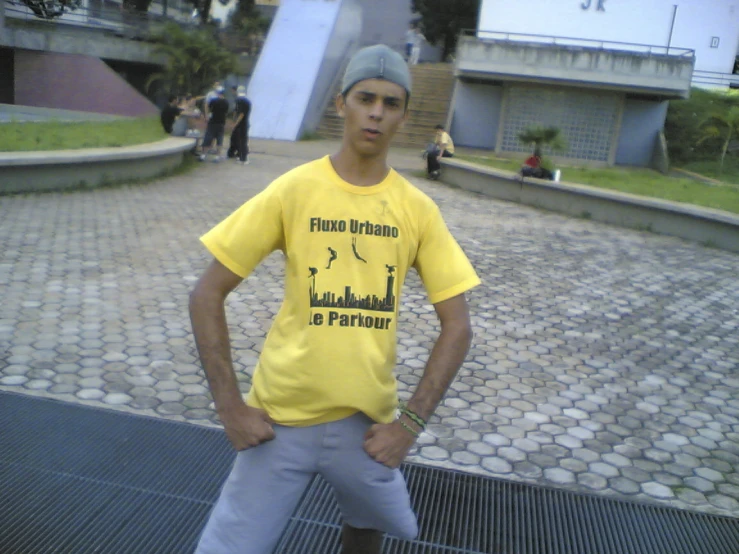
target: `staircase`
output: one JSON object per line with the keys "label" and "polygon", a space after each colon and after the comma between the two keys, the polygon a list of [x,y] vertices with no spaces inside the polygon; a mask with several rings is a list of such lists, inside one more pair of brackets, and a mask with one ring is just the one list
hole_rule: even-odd
{"label": "staircase", "polygon": [[[424,148],[428,143],[433,141],[435,131],[434,127],[439,124],[445,124],[450,104],[451,97],[454,84],[453,65],[444,63],[415,65],[411,68],[413,88],[410,104],[410,118],[403,128],[397,133],[393,141],[393,145],[420,148]],[[343,131],[343,121],[336,113],[334,102],[331,101],[316,132],[323,138],[330,139],[341,139]],[[339,93],[340,80],[332,94],[332,98]]]}

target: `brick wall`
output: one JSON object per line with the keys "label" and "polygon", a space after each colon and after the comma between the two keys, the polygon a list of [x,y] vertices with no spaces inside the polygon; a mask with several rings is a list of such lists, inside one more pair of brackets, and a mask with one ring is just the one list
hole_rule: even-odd
{"label": "brick wall", "polygon": [[14,99],[16,104],[41,107],[75,110],[129,116],[139,116],[156,115],[159,111],[156,106],[123,79],[100,59],[83,55],[23,50],[15,50],[15,82]]}

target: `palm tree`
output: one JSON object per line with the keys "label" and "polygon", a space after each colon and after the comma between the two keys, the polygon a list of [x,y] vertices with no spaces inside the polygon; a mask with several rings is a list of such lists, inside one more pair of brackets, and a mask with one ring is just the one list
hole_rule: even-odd
{"label": "palm tree", "polygon": [[720,161],[720,170],[723,171],[725,157],[731,142],[734,137],[739,135],[739,106],[734,106],[726,112],[714,112],[700,125],[702,135],[698,142],[700,144],[705,141],[713,139],[720,139],[722,142]]}
{"label": "palm tree", "polygon": [[167,64],[162,72],[156,73],[149,78],[146,85],[149,90],[156,81],[165,87],[171,94],[198,93],[202,92],[215,81],[234,72],[237,66],[236,57],[222,46],[209,30],[186,30],[175,24],[168,24],[157,38],[158,43],[155,47],[156,52],[167,56]]}
{"label": "palm tree", "polygon": [[555,152],[564,152],[568,148],[566,140],[562,137],[560,129],[553,127],[545,127],[537,126],[535,127],[529,127],[518,135],[519,141],[525,145],[529,146],[534,145],[534,151],[541,151],[542,147],[546,147]]}

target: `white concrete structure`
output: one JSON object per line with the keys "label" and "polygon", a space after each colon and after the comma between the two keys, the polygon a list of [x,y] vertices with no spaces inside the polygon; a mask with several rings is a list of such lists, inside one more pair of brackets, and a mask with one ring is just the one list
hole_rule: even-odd
{"label": "white concrete structure", "polygon": [[455,63],[456,84],[450,117],[451,134],[459,145],[493,149],[497,154],[519,157],[530,149],[517,138],[522,131],[539,125],[559,128],[570,147],[561,157],[594,164],[666,167],[666,147],[660,133],[664,125],[669,100],[689,97],[691,86],[739,86],[739,75],[731,75],[739,47],[739,0],[482,0],[477,31],[460,38]]}
{"label": "white concrete structure", "polygon": [[281,0],[280,6],[273,21],[263,49],[249,83],[248,95],[253,105],[250,136],[267,139],[296,140],[305,132],[316,128],[330,98],[332,88],[347,59],[356,50],[361,32],[361,7],[356,0]]}
{"label": "white concrete structure", "polygon": [[511,40],[548,40],[542,37],[557,37],[557,44],[589,44],[575,39],[583,39],[605,43],[604,47],[610,49],[639,49],[641,44],[651,46],[653,51],[667,53],[670,47],[693,49],[695,53],[695,85],[705,85],[708,78],[731,74],[739,51],[739,0],[483,0],[481,6],[478,37],[497,38],[504,34]]}
{"label": "white concrete structure", "polygon": [[[362,33],[360,41],[361,46],[370,45],[380,43],[385,44],[400,52],[405,50],[405,37],[409,22],[416,20],[420,17],[412,12],[412,0],[359,0],[362,10]],[[422,61],[438,61],[440,55],[439,48],[426,44],[423,49],[421,57]],[[271,11],[276,9],[281,5],[281,0],[255,0],[256,6],[271,15]],[[234,2],[237,0],[228,0]]]}

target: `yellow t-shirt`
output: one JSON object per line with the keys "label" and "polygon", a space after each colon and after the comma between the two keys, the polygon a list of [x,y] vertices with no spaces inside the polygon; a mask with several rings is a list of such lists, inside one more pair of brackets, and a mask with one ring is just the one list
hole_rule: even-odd
{"label": "yellow t-shirt", "polygon": [[361,411],[377,422],[392,422],[397,404],[397,385],[393,371],[396,360],[396,329],[402,284],[410,267],[417,269],[432,304],[460,294],[481,283],[473,268],[446,226],[435,203],[392,169],[382,183],[369,187],[354,186],[339,178],[327,156],[284,174],[200,239],[220,262],[240,277],[246,277],[261,260],[277,248],[286,256],[285,298],[265,341],[246,400],[248,405],[264,409],[278,424],[304,426],[337,420]]}
{"label": "yellow t-shirt", "polygon": [[451,154],[455,154],[455,149],[454,144],[450,136],[447,132],[439,130],[437,131],[436,142],[437,145],[443,148]]}

